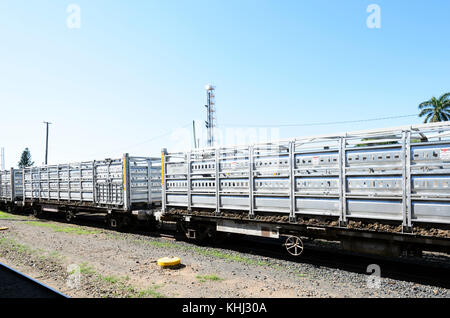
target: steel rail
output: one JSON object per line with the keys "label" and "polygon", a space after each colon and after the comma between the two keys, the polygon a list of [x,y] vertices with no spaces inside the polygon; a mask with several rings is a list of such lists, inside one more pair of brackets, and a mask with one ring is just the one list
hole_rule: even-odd
{"label": "steel rail", "polygon": [[69,298],[69,297],[58,291],[50,287],[45,285],[34,279],[0,262],[0,298]]}

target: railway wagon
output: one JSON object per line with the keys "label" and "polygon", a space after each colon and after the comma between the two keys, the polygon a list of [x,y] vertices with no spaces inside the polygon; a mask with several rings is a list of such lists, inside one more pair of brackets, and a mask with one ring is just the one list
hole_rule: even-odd
{"label": "railway wagon", "polygon": [[154,208],[161,205],[161,158],[137,157],[131,157],[126,153],[121,159],[108,159],[66,164],[51,165],[36,167],[23,168],[23,205],[27,208],[31,208],[35,216],[39,217],[43,212],[62,212],[66,214],[66,218],[69,222],[79,212],[103,213],[107,215],[107,221],[112,228],[120,228],[130,222],[133,215],[140,219],[146,219],[152,215]]}
{"label": "railway wagon", "polygon": [[18,205],[21,205],[23,199],[22,174],[22,169],[14,169],[12,168],[9,170],[0,171],[0,206],[5,207],[7,211],[12,211],[16,209]]}
{"label": "railway wagon", "polygon": [[214,236],[221,233],[234,233],[282,239],[289,253],[300,256],[304,248],[303,239],[322,239],[339,241],[344,249],[355,251],[397,256],[406,253],[420,253],[425,250],[450,252],[450,123],[446,122],[403,127],[298,138],[283,141],[241,146],[202,149],[179,153],[169,153],[163,148],[162,155],[162,220],[177,221],[189,237]]}

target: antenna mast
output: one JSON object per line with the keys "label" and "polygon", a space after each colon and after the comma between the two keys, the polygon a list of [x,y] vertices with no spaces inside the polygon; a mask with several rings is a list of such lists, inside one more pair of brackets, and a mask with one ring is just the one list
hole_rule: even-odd
{"label": "antenna mast", "polygon": [[215,87],[208,83],[205,87],[207,95],[207,105],[204,106],[207,108],[207,121],[205,122],[207,130],[207,146],[211,148],[214,144],[214,133],[215,121],[216,119],[214,115],[215,113]]}

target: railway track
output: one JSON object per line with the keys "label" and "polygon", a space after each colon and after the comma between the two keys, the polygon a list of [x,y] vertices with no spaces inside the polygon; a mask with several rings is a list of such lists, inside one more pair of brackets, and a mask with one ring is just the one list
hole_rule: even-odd
{"label": "railway track", "polygon": [[298,263],[310,264],[316,266],[321,266],[369,275],[367,269],[369,265],[374,264],[378,265],[381,270],[381,277],[396,280],[407,281],[422,284],[445,288],[450,288],[450,257],[445,256],[440,259],[425,255],[421,258],[415,257],[392,258],[354,253],[342,250],[337,246],[330,244],[323,246],[314,242],[309,242],[305,244],[305,251],[301,256],[295,257],[288,254],[281,246],[281,242],[277,242],[266,240],[265,244],[261,245],[261,240],[256,240],[246,237],[240,237],[239,244],[227,243],[223,244],[219,247],[240,252],[288,261]]}
{"label": "railway track", "polygon": [[[232,239],[219,243],[211,242],[201,243],[204,245],[255,255],[297,263],[304,263],[369,275],[366,268],[371,264],[377,264],[381,270],[381,277],[441,287],[450,289],[450,255],[438,256],[433,253],[424,253],[423,257],[411,257],[391,258],[350,252],[339,249],[339,243],[319,241],[305,241],[305,251],[299,258],[288,254],[280,241],[242,235],[234,235]],[[183,235],[172,230],[161,230],[150,234],[169,240],[178,240],[191,243],[193,242]],[[89,217],[79,219],[83,224],[100,225],[100,219],[95,220]],[[149,236],[150,232],[140,229],[130,231],[131,233]]]}
{"label": "railway track", "polygon": [[[371,263],[380,266],[382,278],[386,278],[423,284],[450,289],[450,256],[434,256],[435,254],[424,253],[423,257],[410,257],[392,258],[354,253],[339,249],[339,243],[316,241],[306,241],[304,253],[298,257],[288,254],[280,241],[261,238],[254,238],[250,236],[233,235],[231,239],[226,240],[222,243],[210,242],[201,243],[201,245],[218,248],[296,263],[302,263],[369,275],[367,268]],[[149,235],[171,240],[175,240],[193,243],[193,241],[185,237],[182,233],[178,233],[172,230],[163,229],[155,232],[140,228],[127,229],[128,233],[140,235]],[[83,216],[77,218],[76,224],[101,228],[109,228],[105,225],[102,217]],[[52,221],[62,221],[64,218],[52,217]]]}
{"label": "railway track", "polygon": [[0,298],[68,298],[67,296],[13,269],[4,264],[0,263]]}

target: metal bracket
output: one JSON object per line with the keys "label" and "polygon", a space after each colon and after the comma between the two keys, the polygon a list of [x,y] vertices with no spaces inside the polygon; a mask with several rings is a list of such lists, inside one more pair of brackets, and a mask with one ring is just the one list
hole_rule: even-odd
{"label": "metal bracket", "polygon": [[348,222],[346,221],[339,221],[339,227],[347,228],[348,226]]}
{"label": "metal bracket", "polygon": [[413,230],[411,226],[403,226],[402,231],[402,233],[412,234],[413,232]]}

